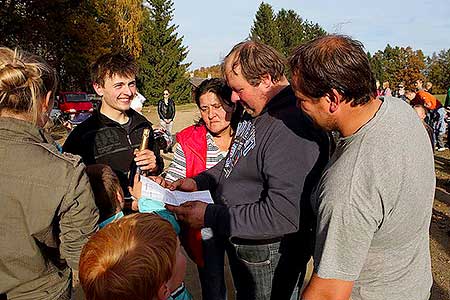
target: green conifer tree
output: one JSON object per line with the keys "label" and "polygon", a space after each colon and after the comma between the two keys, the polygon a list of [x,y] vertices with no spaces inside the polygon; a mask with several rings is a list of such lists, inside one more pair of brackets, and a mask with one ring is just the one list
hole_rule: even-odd
{"label": "green conifer tree", "polygon": [[303,21],[297,13],[293,10],[289,10],[281,9],[278,13],[276,19],[277,26],[280,33],[280,37],[282,42],[282,53],[287,57],[291,52],[293,48],[297,46],[304,41],[305,37],[303,26]]}
{"label": "green conifer tree", "polygon": [[426,72],[427,80],[433,82],[433,92],[440,94],[446,94],[448,89],[450,86],[450,49],[446,50],[442,50],[438,53],[433,53],[432,56],[427,59],[427,68]]}
{"label": "green conifer tree", "polygon": [[148,99],[151,104],[156,104],[162,97],[163,92],[166,88],[170,91],[172,99],[177,103],[185,103],[191,101],[191,89],[188,77],[188,68],[191,63],[183,63],[188,53],[187,47],[182,45],[183,37],[179,37],[176,31],[178,26],[171,23],[173,16],[173,0],[148,0],[144,6],[144,19],[143,30],[141,39],[142,45],[142,52],[139,58],[140,72],[138,80],[138,85],[142,94]]}
{"label": "green conifer tree", "polygon": [[266,3],[262,2],[259,7],[258,11],[256,13],[254,22],[250,33],[250,37],[252,40],[256,40],[273,47],[282,53],[283,49],[281,40],[275,19],[274,12],[271,5]]}
{"label": "green conifer tree", "polygon": [[301,44],[311,40],[319,36],[322,36],[326,34],[326,32],[319,24],[311,22],[307,20],[303,20],[296,12],[290,9],[290,10],[281,9],[278,13],[276,17],[276,22],[278,30],[282,43],[282,52],[286,57],[290,55],[293,49]]}

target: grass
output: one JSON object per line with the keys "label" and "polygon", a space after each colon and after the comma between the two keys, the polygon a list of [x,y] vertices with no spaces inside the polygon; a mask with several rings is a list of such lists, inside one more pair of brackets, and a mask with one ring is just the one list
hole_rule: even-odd
{"label": "grass", "polygon": [[440,94],[438,95],[434,95],[443,105],[445,104],[445,100],[446,96],[445,94]]}

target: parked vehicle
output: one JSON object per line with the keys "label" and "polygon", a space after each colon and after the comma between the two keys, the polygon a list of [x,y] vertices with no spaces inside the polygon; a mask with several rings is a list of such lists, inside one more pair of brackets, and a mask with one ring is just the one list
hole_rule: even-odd
{"label": "parked vehicle", "polygon": [[83,112],[93,112],[93,107],[92,103],[88,98],[88,94],[85,92],[60,92],[57,100],[58,102],[58,107],[62,112],[62,113],[67,115],[76,114]]}

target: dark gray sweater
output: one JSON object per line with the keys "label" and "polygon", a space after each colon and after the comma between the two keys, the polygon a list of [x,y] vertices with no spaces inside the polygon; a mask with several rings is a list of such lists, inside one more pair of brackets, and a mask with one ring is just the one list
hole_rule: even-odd
{"label": "dark gray sweater", "polygon": [[296,101],[292,89],[288,86],[272,99],[260,115],[254,118],[246,114],[241,122],[250,121],[255,125],[255,147],[238,159],[228,177],[223,170],[226,159],[212,168],[199,174],[194,178],[199,190],[211,190],[216,204],[208,205],[205,215],[205,227],[211,227],[216,234],[251,239],[265,239],[282,236],[299,230],[300,215],[302,210],[302,220],[307,230],[311,229],[313,217],[309,202],[309,198],[312,188],[317,181],[328,159],[328,139],[325,133],[313,127],[309,118],[300,110],[296,106]]}

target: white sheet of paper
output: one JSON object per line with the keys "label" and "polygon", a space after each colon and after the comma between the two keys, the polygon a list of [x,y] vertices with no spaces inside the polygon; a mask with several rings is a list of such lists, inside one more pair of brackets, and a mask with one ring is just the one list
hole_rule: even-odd
{"label": "white sheet of paper", "polygon": [[207,203],[213,203],[213,201],[209,191],[184,192],[180,191],[171,191],[162,187],[158,184],[150,179],[143,176],[141,176],[140,179],[142,183],[141,197],[148,198],[154,200],[163,202],[171,205],[178,206],[186,202],[191,201],[201,201]]}

